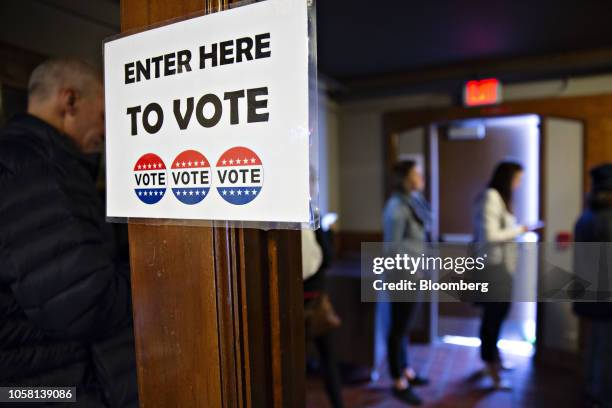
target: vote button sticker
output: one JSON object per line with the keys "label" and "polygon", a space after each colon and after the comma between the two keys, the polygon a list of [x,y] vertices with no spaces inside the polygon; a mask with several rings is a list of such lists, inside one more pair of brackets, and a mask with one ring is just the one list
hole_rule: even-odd
{"label": "vote button sticker", "polygon": [[258,155],[253,151],[248,148],[239,146],[231,148],[222,154],[217,163],[216,168],[216,188],[221,197],[227,202],[234,205],[244,205],[249,203],[255,199],[260,193],[263,186],[264,174],[263,165]]}
{"label": "vote button sticker", "polygon": [[167,179],[166,166],[162,159],[154,153],[147,153],[140,157],[136,163],[133,172],[134,190],[137,196],[143,203],[151,205],[160,201],[163,197],[166,191]]}
{"label": "vote button sticker", "polygon": [[193,205],[201,202],[208,196],[211,185],[211,171],[210,164],[206,157],[200,152],[193,150],[186,150],[179,154],[174,160],[171,167],[171,179],[173,195],[181,202],[188,205]]}

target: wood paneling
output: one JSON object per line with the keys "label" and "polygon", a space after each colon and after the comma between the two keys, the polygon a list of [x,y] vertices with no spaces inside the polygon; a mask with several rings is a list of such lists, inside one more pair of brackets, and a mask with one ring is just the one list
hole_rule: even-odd
{"label": "wood paneling", "polygon": [[[304,335],[300,237],[297,231],[265,231],[245,229],[129,224],[135,330],[140,402],[141,407],[298,407],[304,406]],[[121,0],[122,31],[138,30],[165,20],[184,17],[192,13],[212,12],[227,6],[229,2],[196,0]]]}
{"label": "wood paneling", "polygon": [[[547,115],[580,120],[585,123],[585,189],[589,189],[588,170],[598,164],[612,161],[612,95],[608,94],[587,96],[547,98],[510,102],[491,107],[473,108],[455,107],[440,109],[409,110],[390,112],[384,115],[384,144],[388,150],[393,150],[392,136],[405,129],[437,122],[476,117],[485,117],[527,114]],[[392,164],[387,159],[385,165],[387,175]],[[391,153],[386,156],[391,157]]]}
{"label": "wood paneling", "polygon": [[210,229],[132,224],[130,228],[130,242],[135,332],[141,407],[202,406],[221,407],[221,378],[216,296],[217,292],[212,248],[213,238]]}

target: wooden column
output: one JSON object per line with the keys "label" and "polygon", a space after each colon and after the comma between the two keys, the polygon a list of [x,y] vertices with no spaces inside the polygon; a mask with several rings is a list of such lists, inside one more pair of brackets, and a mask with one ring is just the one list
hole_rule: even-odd
{"label": "wooden column", "polygon": [[[296,231],[264,231],[244,229],[129,224],[134,314],[140,402],[140,407],[304,407],[304,339],[300,241]],[[198,11],[213,12],[228,6],[228,2],[208,0],[121,0],[122,30],[136,29]]]}

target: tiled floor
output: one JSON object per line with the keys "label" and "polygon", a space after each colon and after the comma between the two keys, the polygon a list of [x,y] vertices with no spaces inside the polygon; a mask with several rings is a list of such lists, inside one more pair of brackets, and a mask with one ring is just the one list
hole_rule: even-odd
{"label": "tiled floor", "polygon": [[[440,343],[434,346],[416,345],[411,347],[412,357],[416,367],[425,375],[430,378],[430,385],[418,389],[419,394],[425,402],[424,407],[447,407],[451,408],[474,407],[491,407],[495,408],[518,407],[582,407],[579,379],[571,372],[560,370],[545,369],[534,366],[531,358],[507,355],[506,360],[511,361],[515,366],[514,370],[503,373],[505,377],[512,385],[512,391],[495,391],[491,389],[487,379],[478,374],[481,367],[478,348]],[[391,408],[406,407],[389,395],[389,381],[385,374],[377,382],[356,386],[346,386],[342,391],[346,407]],[[307,408],[320,408],[329,407],[324,390],[318,378],[309,378],[307,384]],[[386,370],[382,368],[381,374]]]}

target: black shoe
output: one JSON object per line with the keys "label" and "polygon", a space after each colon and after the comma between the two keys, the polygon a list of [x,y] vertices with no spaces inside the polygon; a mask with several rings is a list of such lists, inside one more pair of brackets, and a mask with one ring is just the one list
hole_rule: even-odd
{"label": "black shoe", "polygon": [[423,400],[419,397],[414,392],[411,387],[401,390],[394,387],[392,389],[392,395],[396,398],[410,405],[421,405]]}
{"label": "black shoe", "polygon": [[413,378],[408,380],[410,385],[413,386],[424,386],[429,384],[429,379],[427,378],[417,375]]}

